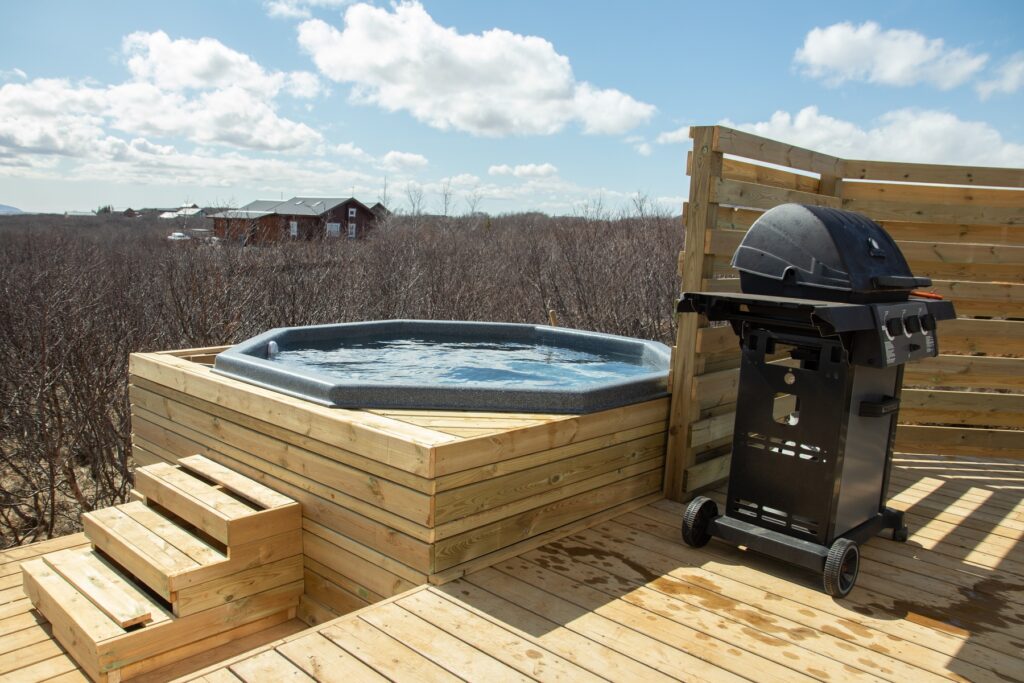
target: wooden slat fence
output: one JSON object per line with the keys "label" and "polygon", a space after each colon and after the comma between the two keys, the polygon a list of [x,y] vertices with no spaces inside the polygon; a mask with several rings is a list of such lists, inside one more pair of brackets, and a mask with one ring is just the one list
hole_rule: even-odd
{"label": "wooden slat fence", "polygon": [[[788,201],[858,211],[881,223],[897,241],[915,274],[933,278],[932,290],[955,302],[959,318],[939,325],[940,356],[907,365],[896,451],[913,453],[1024,458],[1024,169],[981,168],[842,159],[720,126],[692,127],[693,149],[686,162],[691,181],[689,201],[684,211],[685,239],[679,262],[683,291],[739,291],[738,274],[729,263],[746,230],[763,211]],[[673,368],[673,386],[666,495],[681,500],[727,476],[738,379],[739,344],[729,327],[713,327],[697,313],[680,316]]]}

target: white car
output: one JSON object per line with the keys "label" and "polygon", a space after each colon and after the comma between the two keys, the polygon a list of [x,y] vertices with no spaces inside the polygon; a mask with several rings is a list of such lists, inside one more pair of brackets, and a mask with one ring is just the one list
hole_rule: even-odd
{"label": "white car", "polygon": [[175,241],[181,241],[190,240],[191,237],[182,232],[172,232],[167,238],[168,240]]}

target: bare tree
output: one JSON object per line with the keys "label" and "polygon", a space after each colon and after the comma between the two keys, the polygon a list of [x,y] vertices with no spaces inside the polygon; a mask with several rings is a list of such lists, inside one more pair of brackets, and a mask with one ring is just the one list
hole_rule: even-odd
{"label": "bare tree", "polygon": [[413,224],[418,227],[421,221],[420,220],[424,212],[424,192],[422,188],[419,184],[408,180],[405,191],[409,210],[409,214],[413,220]]}
{"label": "bare tree", "polygon": [[479,206],[482,200],[482,194],[478,186],[474,186],[473,189],[465,193],[464,200],[466,204],[466,215],[472,216],[478,212]]}
{"label": "bare tree", "polygon": [[453,194],[451,182],[451,178],[449,177],[444,180],[441,187],[442,216],[447,219],[451,210],[453,201]]}

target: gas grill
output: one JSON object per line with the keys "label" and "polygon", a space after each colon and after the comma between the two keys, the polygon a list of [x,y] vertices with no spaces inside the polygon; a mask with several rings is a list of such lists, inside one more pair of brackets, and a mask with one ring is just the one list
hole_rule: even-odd
{"label": "gas grill", "polygon": [[859,567],[859,545],[884,530],[892,530],[892,539],[905,542],[908,532],[901,512],[885,507],[905,362],[937,355],[936,322],[956,317],[952,304],[913,290],[931,285],[930,279],[914,277],[897,245],[880,226],[859,214],[835,209],[789,204],[766,211],[749,229],[732,260],[739,272],[742,293],[684,293],[676,310],[703,314],[711,321],[728,321],[738,337],[742,355],[727,498],[723,515],[710,498],[699,496],[688,504],[683,518],[683,540],[698,548],[714,536],[822,573],[825,592],[842,598],[853,588]]}

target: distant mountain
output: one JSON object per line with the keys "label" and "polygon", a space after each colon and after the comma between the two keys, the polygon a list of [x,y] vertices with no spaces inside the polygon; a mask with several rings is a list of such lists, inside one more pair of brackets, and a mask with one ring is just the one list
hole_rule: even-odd
{"label": "distant mountain", "polygon": [[12,206],[0,204],[0,215],[8,215],[19,214],[24,213],[20,210]]}

